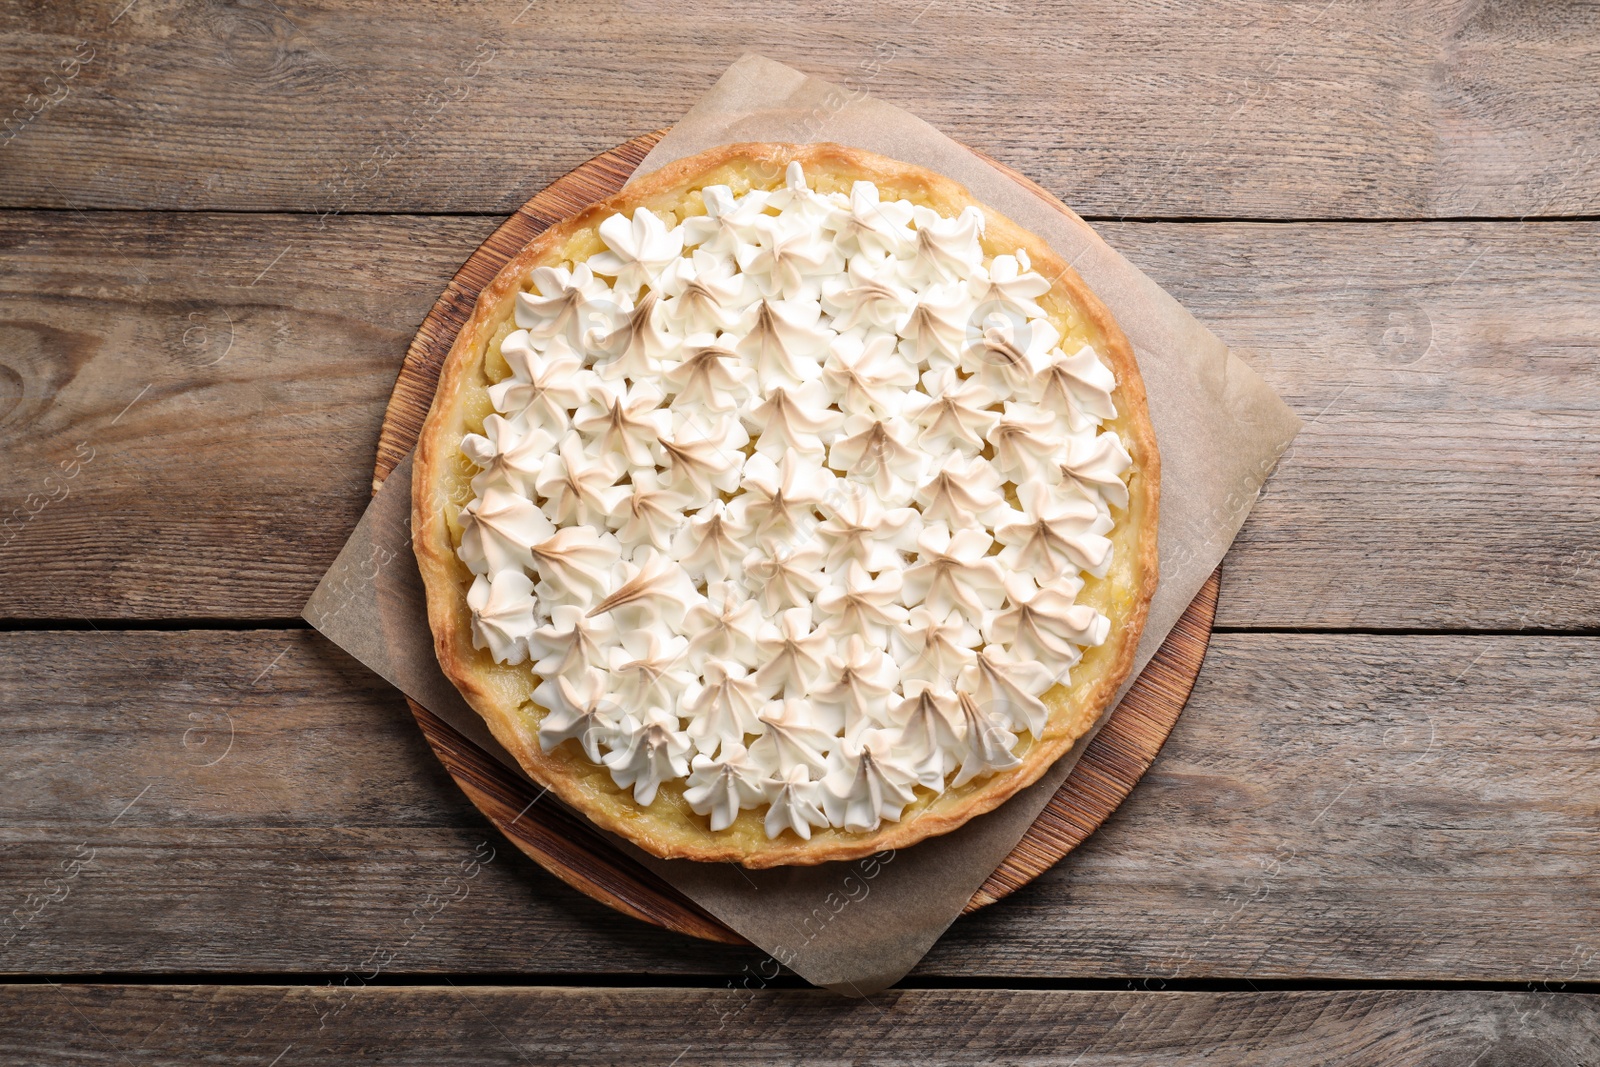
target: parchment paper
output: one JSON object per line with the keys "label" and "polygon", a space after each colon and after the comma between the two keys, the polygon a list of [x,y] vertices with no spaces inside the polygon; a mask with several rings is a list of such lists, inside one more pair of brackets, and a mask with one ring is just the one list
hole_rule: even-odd
{"label": "parchment paper", "polygon": [[[1274,465],[1298,430],[1299,420],[1260,378],[1153,282],[1106,245],[1083,220],[998,170],[913,116],[856,88],[847,90],[754,55],[736,62],[640,165],[638,175],[710,146],[737,141],[841,142],[927,167],[963,183],[980,199],[1047,240],[1106,303],[1136,348],[1162,459],[1160,514],[1161,578],[1135,664],[1142,669],[1227,550]],[[859,997],[893,984],[917,963],[1023,835],[1086,749],[1098,725],[1038,782],[996,810],[941,838],[862,861],[753,872],[728,865],[658,860],[617,839],[618,844],[772,957],[812,983]],[[439,671],[432,649],[409,533],[409,461],[391,475],[305,610],[306,619],[366,664],[521,773]]]}

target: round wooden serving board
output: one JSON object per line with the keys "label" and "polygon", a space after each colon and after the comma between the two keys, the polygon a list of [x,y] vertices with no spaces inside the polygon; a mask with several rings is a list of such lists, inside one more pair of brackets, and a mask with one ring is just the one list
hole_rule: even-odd
{"label": "round wooden serving board", "polygon": [[[1188,698],[1206,653],[1219,587],[1219,573],[1213,574],[1029,831],[965,906],[968,913],[1002,898],[1043,873],[1084,840],[1119,806],[1157,755]],[[519,849],[574,888],[628,915],[687,934],[730,944],[745,940],[616,848],[580,815],[547,798],[536,804],[542,793],[415,702],[408,701],[430,745],[467,796]],[[638,137],[585,163],[534,196],[489,237],[464,264],[425,319],[407,353],[381,428],[373,491],[415,446],[435,391],[440,368],[480,292],[506,262],[549,225],[620,189],[665,130]],[[1033,183],[986,158],[1060,210],[1061,205]]]}

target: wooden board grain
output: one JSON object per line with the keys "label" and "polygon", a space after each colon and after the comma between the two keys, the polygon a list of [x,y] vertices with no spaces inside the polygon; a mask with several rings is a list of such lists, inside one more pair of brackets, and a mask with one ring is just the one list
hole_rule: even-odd
{"label": "wooden board grain", "polygon": [[[365,0],[193,4],[185,0],[105,0],[69,5],[10,2],[0,7],[0,99],[32,115],[30,97],[51,101],[5,145],[7,206],[316,212],[505,212],[606,146],[677,120],[736,57],[751,50],[897,104],[1038,179],[1081,213],[1112,217],[1402,218],[1594,213],[1599,210],[1600,68],[1594,7],[1576,0],[1476,3],[1465,0],[1234,0],[1230,3],[1045,0],[1027,4],[829,3],[798,9],[783,0],[642,2],[464,5],[433,0],[404,4]],[[65,82],[59,63],[89,55]]]}
{"label": "wooden board grain", "polygon": [[[1013,850],[972,896],[965,909],[969,913],[1003,898],[1042,874],[1093,833],[1127,796],[1156,756],[1183,707],[1204,660],[1220,582],[1220,571],[1213,573],[1073,769]],[[583,820],[556,803],[539,804],[546,791],[507,769],[417,702],[407,701],[440,760],[479,809],[524,853],[574,888],[630,916],[697,937],[737,944],[744,940],[589,828]],[[551,224],[619,190],[665,131],[657,131],[602,154],[543,189],[502,224],[467,260],[423,322],[402,364],[380,434],[373,481],[374,491],[414,446],[434,396],[441,368],[480,293],[506,262]]]}
{"label": "wooden board grain", "polygon": [[[1478,635],[1391,636],[1216,633],[1201,678],[1159,759],[1117,813],[1067,860],[1004,902],[955,922],[914,974],[939,979],[1122,977],[1157,986],[1165,979],[1597,981],[1593,915],[1600,911],[1600,774],[1596,774],[1600,638]],[[620,917],[552,878],[503,842],[432,757],[403,701],[384,683],[312,631],[0,632],[0,782],[0,925],[19,908],[26,923],[0,928],[0,971],[32,974],[343,973],[387,952],[384,974],[739,975],[760,962],[759,952],[691,940]],[[486,843],[498,852],[467,881],[463,869]],[[63,865],[94,851],[76,879]]]}
{"label": "wooden board grain", "polygon": [[393,1065],[674,1063],[748,1066],[796,1063],[795,1049],[804,1049],[806,1064],[967,1065],[1015,1064],[1108,1067],[1226,1063],[1246,1067],[1302,1067],[1306,1064],[1401,1067],[1578,1067],[1600,1058],[1600,1004],[1594,996],[1548,992],[1392,991],[1189,993],[989,990],[890,990],[860,1002],[802,990],[645,988],[363,987],[158,985],[126,987],[74,984],[15,988],[0,1002],[0,1059],[14,1063],[91,1065],[176,1060],[220,1065],[338,1065],[369,1060]]}
{"label": "wooden board grain", "polygon": [[[453,273],[501,221],[476,218],[328,218],[240,215],[0,212],[0,447],[12,474],[0,486],[0,522],[21,523],[0,535],[0,614],[13,619],[294,619],[362,512],[382,414],[407,344]],[[1600,626],[1600,375],[1600,223],[1100,224],[1096,228],[1262,373],[1307,422],[1232,549],[1217,623],[1225,627],[1594,630]],[[26,502],[81,444],[96,451],[68,492],[28,519]]]}

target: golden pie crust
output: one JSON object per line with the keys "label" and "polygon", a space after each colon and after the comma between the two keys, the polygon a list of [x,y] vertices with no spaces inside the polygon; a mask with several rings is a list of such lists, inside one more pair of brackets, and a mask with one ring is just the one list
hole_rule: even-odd
{"label": "golden pie crust", "polygon": [[[941,835],[994,808],[1036,780],[1092,726],[1128,677],[1156,584],[1159,459],[1140,373],[1130,344],[1108,310],[1047,243],[972,197],[962,185],[927,170],[844,145],[752,143],[722,146],[673,162],[541,233],[486,285],[442,367],[439,385],[416,448],[413,481],[413,537],[440,666],[498,739],[535,780],[594,822],[659,857],[734,862],[753,868],[847,860]],[[529,663],[503,666],[473,644],[466,594],[474,576],[457,556],[459,509],[471,500],[474,468],[459,452],[463,435],[481,431],[483,418],[493,411],[486,389],[509,372],[498,356],[499,343],[512,328],[514,297],[537,267],[580,262],[605,249],[596,227],[612,214],[646,206],[671,223],[704,212],[698,190],[710,184],[728,185],[736,197],[751,189],[780,189],[790,161],[799,161],[813,190],[848,193],[854,180],[873,181],[886,199],[902,197],[951,217],[976,204],[987,218],[981,243],[986,258],[1026,248],[1035,270],[1054,283],[1039,300],[1066,343],[1075,338],[1091,344],[1115,376],[1117,417],[1102,427],[1119,435],[1133,462],[1128,475],[1130,506],[1114,516],[1112,567],[1102,580],[1086,575],[1077,602],[1094,606],[1111,619],[1110,635],[1103,645],[1085,649],[1066,686],[1055,686],[1042,697],[1051,712],[1042,738],[1021,734],[1018,766],[934,795],[922,787],[899,819],[862,834],[824,826],[807,841],[790,832],[768,840],[760,808],[741,811],[733,825],[715,833],[683,800],[684,780],[664,781],[653,804],[643,808],[572,740],[542,752],[537,733],[544,710],[531,699],[538,680]]]}

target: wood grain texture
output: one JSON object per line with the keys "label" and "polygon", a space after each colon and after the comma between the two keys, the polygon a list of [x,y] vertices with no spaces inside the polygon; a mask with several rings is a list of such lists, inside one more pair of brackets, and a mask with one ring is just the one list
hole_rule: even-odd
{"label": "wood grain texture", "polygon": [[1444,991],[1200,993],[891,990],[864,1001],[847,1001],[827,993],[795,990],[434,987],[382,988],[43,985],[11,988],[0,1004],[0,1060],[34,1064],[110,1064],[171,1058],[217,1065],[338,1064],[369,1060],[391,1064],[680,1063],[747,1066],[795,1063],[800,1048],[808,1065],[1014,1064],[1109,1067],[1227,1063],[1249,1067],[1382,1064],[1393,1067],[1578,1067],[1600,1057],[1600,1004],[1592,995]]}
{"label": "wood grain texture", "polygon": [[[31,116],[38,100],[51,100],[7,144],[7,206],[387,212],[507,212],[558,176],[611,145],[675,121],[740,53],[753,50],[905,107],[952,135],[1030,174],[1080,212],[1102,216],[1399,217],[1592,213],[1600,209],[1599,61],[1594,7],[1575,0],[1479,3],[1474,0],[1303,0],[1297,3],[1000,3],[866,5],[826,0],[800,11],[782,0],[753,0],[734,9],[712,2],[458,5],[440,0],[399,5],[368,0],[227,4],[197,0],[144,0],[120,15],[126,0],[50,6],[11,0],[0,15],[0,98]],[[65,82],[58,63],[79,54],[93,56]]]}
{"label": "wood grain texture", "polygon": [[1228,588],[1217,619],[1223,627],[1593,629],[1600,626],[1600,506],[1600,318],[1600,225],[1550,228],[1523,224],[1283,227],[1245,224],[1180,227],[1156,233],[1143,227],[1102,225],[1100,231],[1261,372],[1306,420],[1228,556]]}
{"label": "wood grain texture", "polygon": [[[0,573],[7,615],[40,618],[294,618],[362,513],[367,499],[374,443],[400,358],[424,313],[469,247],[494,227],[486,219],[439,224],[369,218],[339,219],[320,230],[315,218],[261,220],[237,216],[0,214],[4,307],[0,314],[0,442],[11,473],[0,492]],[[61,466],[77,454],[90,457],[69,480]]]}
{"label": "wood grain texture", "polygon": [[[0,445],[12,474],[0,488],[0,613],[16,618],[295,618],[364,507],[378,425],[408,343],[434,300],[499,219],[307,217],[16,212],[0,215]],[[1600,355],[1600,224],[1125,224],[1097,228],[1263,373],[1307,421],[1230,554],[1219,626],[1590,630],[1600,626]],[[46,484],[82,443],[95,453],[61,498]]]}
{"label": "wood grain texture", "polygon": [[[610,0],[582,5],[354,0],[0,0],[0,210],[0,235],[0,617],[28,620],[292,620],[364,507],[376,433],[407,342],[460,263],[530,193],[606,147],[671,122],[746,48],[866,90],[1013,165],[1089,216],[1175,221],[1103,223],[1097,228],[1263,373],[1308,422],[1230,553],[1221,627],[1600,631],[1600,224],[1466,221],[1600,212],[1600,10],[1580,0],[1296,0],[890,4]],[[298,987],[8,985],[0,996],[0,1062],[574,1062],[915,1062],[1582,1065],[1600,1062],[1595,998],[1552,994],[1548,983],[1597,981],[1600,844],[1600,641],[1552,636],[1219,633],[1184,718],[1130,802],[1066,861],[998,906],[958,921],[916,972],[936,983],[1115,976],[1146,992],[890,991],[865,1004],[758,985],[768,966],[752,949],[694,941],[611,913],[508,849],[437,764],[395,693],[312,632],[0,632],[0,974],[295,975]],[[1528,993],[1409,990],[1243,994],[1156,993],[1168,978],[1533,982]],[[382,987],[388,976],[697,976],[716,989]],[[1263,225],[1198,219],[1392,221]]]}
{"label": "wood grain texture", "polygon": [[603,972],[737,971],[752,953],[693,942],[618,915],[565,886],[508,846],[443,771],[396,691],[313,631],[103,634],[34,632],[0,635],[1,778],[9,795],[0,821],[0,972],[180,971],[191,970],[352,973],[376,954],[390,971]]}
{"label": "wood grain texture", "polygon": [[629,917],[673,932],[725,944],[746,946],[750,942],[624,852],[580,814],[500,763],[409,696],[406,701],[432,751],[464,794],[504,838],[543,869],[591,899]]}
{"label": "wood grain texture", "polygon": [[[1015,847],[974,893],[964,909],[968,913],[999,900],[1037,877],[1082,843],[1126,797],[1155,758],[1184,705],[1202,665],[1216,607],[1220,574],[1214,571],[1074,769]],[[471,800],[516,847],[567,884],[629,916],[697,937],[740,945],[746,941],[625,854],[560,804],[537,805],[545,791],[510,771],[416,701],[407,700],[434,752]],[[373,483],[375,492],[416,444],[434,398],[440,373],[481,292],[519,251],[551,225],[618,191],[659,138],[659,133],[634,139],[581,165],[523,204],[466,261],[425,318],[407,352],[380,431]]]}
{"label": "wood grain texture", "polygon": [[[1600,852],[1600,713],[1593,699],[1600,644],[1591,638],[1217,634],[1190,702],[1154,766],[1116,814],[1062,864],[999,904],[958,921],[914,973],[948,977],[1125,977],[1156,984],[1171,978],[1596,981]],[[0,634],[0,776],[8,794],[0,815],[0,971],[30,973],[347,973],[376,953],[390,953],[384,974],[741,974],[758,952],[691,941],[608,912],[505,848],[470,874],[463,868],[499,839],[433,760],[400,698],[313,632],[97,632]]]}
{"label": "wood grain texture", "polygon": [[553,181],[520,206],[479,245],[457,271],[424,318],[409,345],[387,404],[380,432],[373,481],[374,492],[417,443],[435,395],[441,369],[462,327],[466,324],[481,292],[510,260],[544,230],[621,189],[665,131],[654,131],[610,148]]}

